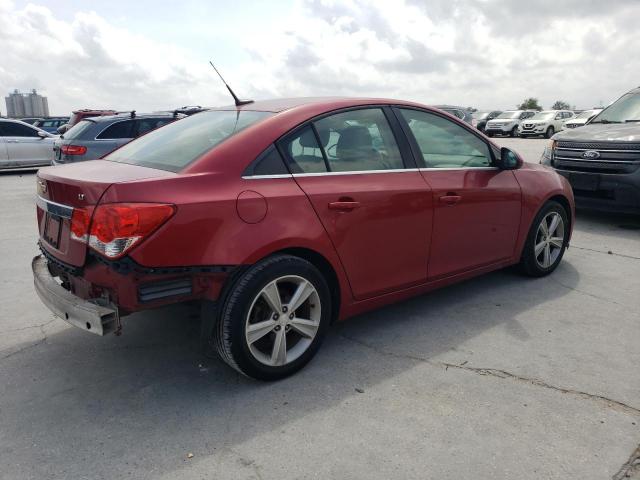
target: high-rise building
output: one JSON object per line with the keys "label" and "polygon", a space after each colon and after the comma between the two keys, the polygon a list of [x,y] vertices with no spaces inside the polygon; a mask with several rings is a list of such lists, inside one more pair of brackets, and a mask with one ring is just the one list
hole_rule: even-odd
{"label": "high-rise building", "polygon": [[48,117],[49,113],[48,102],[47,98],[39,95],[34,88],[30,93],[21,93],[16,89],[5,98],[7,110],[7,116],[13,118],[38,117]]}

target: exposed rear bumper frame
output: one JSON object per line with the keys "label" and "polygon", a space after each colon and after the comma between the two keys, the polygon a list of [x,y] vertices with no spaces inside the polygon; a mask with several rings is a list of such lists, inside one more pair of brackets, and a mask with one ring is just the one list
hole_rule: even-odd
{"label": "exposed rear bumper frame", "polygon": [[39,255],[32,259],[32,267],[35,289],[42,302],[57,316],[72,325],[94,334],[103,335],[114,332],[118,329],[119,321],[118,307],[104,299],[97,299],[85,300],[75,295],[61,286],[54,278],[49,271],[46,257]]}

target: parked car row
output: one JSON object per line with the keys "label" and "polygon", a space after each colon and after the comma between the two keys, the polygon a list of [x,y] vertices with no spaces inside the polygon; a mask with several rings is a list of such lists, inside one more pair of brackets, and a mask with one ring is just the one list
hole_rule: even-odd
{"label": "parked car row", "polygon": [[571,129],[576,128],[583,126],[590,120],[603,110],[603,108],[592,109],[583,111],[578,114],[572,118],[568,119],[564,122],[562,126],[562,130],[569,128]]}
{"label": "parked car row", "polygon": [[52,161],[54,165],[100,158],[113,150],[150,131],[184,117],[185,115],[172,113],[138,114],[134,112],[104,116],[85,117],[54,141]]}
{"label": "parked car row", "polygon": [[[195,106],[191,107],[187,106],[168,112],[159,112],[137,115],[135,111],[118,113],[112,110],[77,110],[68,120],[63,117],[57,117],[48,120],[34,119],[34,126],[20,120],[0,118],[0,169],[25,168],[60,164],[100,158],[111,151],[148,132],[189,115],[203,111],[203,107]],[[64,133],[56,136],[50,131],[54,129],[55,123],[66,122],[58,129]]]}

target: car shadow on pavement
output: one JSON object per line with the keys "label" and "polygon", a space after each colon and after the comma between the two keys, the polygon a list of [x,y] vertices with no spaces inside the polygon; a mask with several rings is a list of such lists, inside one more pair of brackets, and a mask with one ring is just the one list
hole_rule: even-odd
{"label": "car shadow on pavement", "polygon": [[[199,351],[199,319],[193,306],[180,306],[133,315],[126,319],[123,336],[99,338],[70,327],[44,337],[39,343],[26,344],[0,361],[0,380],[4,392],[0,397],[1,436],[11,440],[1,455],[6,474],[21,464],[25,476],[44,477],[51,473],[46,465],[57,467],[67,478],[93,473],[93,478],[111,477],[115,461],[133,471],[170,472],[180,468],[186,452],[210,455],[271,431],[284,431],[315,412],[336,407],[380,382],[392,381],[419,362],[436,362],[441,353],[464,349],[466,341],[501,325],[516,342],[527,342],[528,334],[518,323],[518,315],[566,294],[570,290],[546,279],[527,279],[509,269],[492,273],[351,319],[334,326],[316,358],[298,374],[276,383],[261,383],[243,377],[216,359],[204,358]],[[569,289],[577,284],[580,276],[570,262],[564,261],[555,273]],[[38,302],[34,292],[30,301]],[[36,455],[39,462],[29,461]]]}

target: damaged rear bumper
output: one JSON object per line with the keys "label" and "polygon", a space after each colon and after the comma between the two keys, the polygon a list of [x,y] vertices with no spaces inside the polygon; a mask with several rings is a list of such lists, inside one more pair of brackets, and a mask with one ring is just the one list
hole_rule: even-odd
{"label": "damaged rear bumper", "polygon": [[103,299],[84,300],[61,286],[51,274],[48,267],[46,258],[39,254],[32,261],[32,267],[35,289],[42,302],[57,316],[72,325],[94,334],[103,335],[116,331],[119,325],[119,318],[117,306]]}

